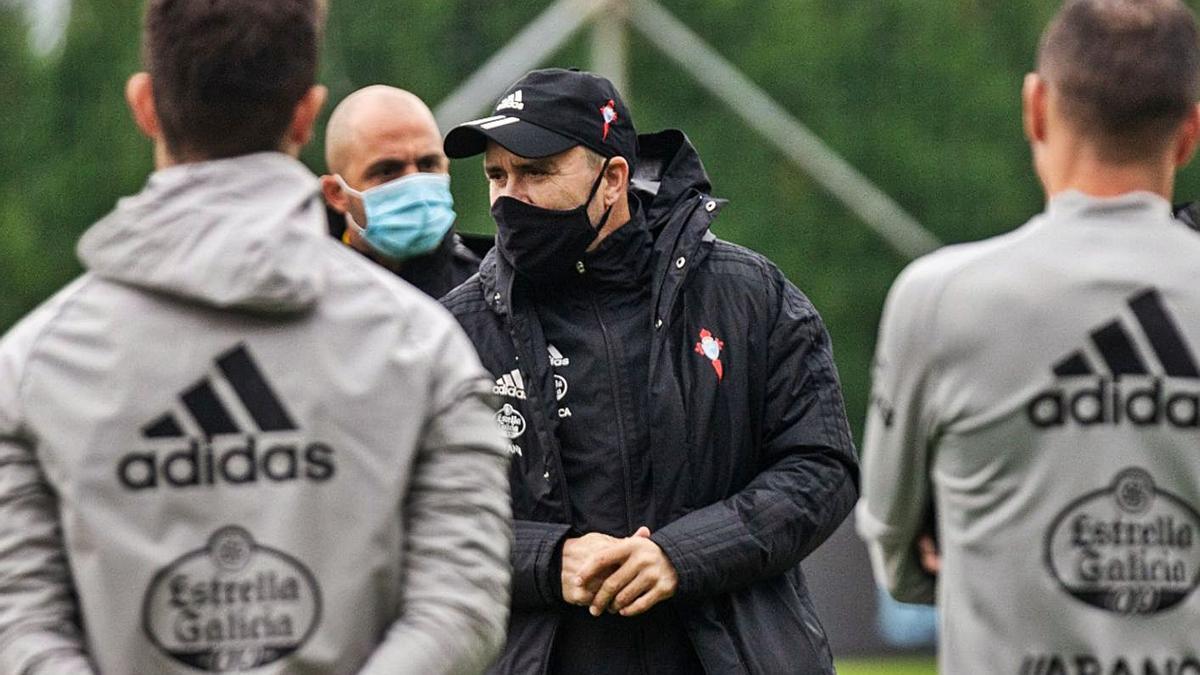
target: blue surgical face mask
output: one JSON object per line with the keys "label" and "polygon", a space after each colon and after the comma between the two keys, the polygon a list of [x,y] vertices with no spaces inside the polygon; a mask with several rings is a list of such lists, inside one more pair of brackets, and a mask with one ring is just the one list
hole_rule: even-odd
{"label": "blue surgical face mask", "polygon": [[345,193],[358,197],[362,201],[367,221],[364,229],[347,214],[347,224],[375,251],[391,259],[402,260],[426,254],[437,248],[456,218],[449,186],[449,176],[445,174],[415,173],[360,192],[349,187],[341,176],[334,174]]}

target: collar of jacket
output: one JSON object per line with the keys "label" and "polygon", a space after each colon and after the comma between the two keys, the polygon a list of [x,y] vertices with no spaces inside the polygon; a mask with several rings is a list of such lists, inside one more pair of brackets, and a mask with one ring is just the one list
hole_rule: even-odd
{"label": "collar of jacket", "polygon": [[538,297],[575,292],[582,289],[613,290],[636,288],[644,288],[650,276],[652,257],[653,239],[647,227],[640,207],[635,196],[630,195],[631,218],[627,223],[607,236],[594,251],[587,253],[582,260],[585,272],[570,277],[560,285],[548,288],[537,288],[517,282],[517,287],[523,295],[536,293]]}
{"label": "collar of jacket", "polygon": [[639,135],[638,142],[639,152],[631,182],[631,190],[645,208],[646,221],[655,229],[662,226],[679,201],[695,193],[711,194],[711,183],[697,152],[684,132],[676,129],[668,129],[659,132]]}
{"label": "collar of jacket", "polygon": [[318,301],[327,286],[326,246],[333,245],[324,234],[325,216],[317,178],[299,161],[282,153],[264,152],[231,158],[177,165],[153,173],[140,193],[120,200],[116,209],[86,231],[76,249],[83,266],[101,278],[221,308],[235,308],[254,312],[287,313],[306,311]]}
{"label": "collar of jacket", "polygon": [[711,224],[727,202],[710,195],[711,184],[698,153],[682,131],[670,129],[661,132],[639,135],[639,154],[631,189],[646,208],[646,217],[655,236],[653,267],[652,305],[654,309],[654,327],[659,330],[670,320],[671,310],[691,271],[702,262],[716,237],[710,232]]}
{"label": "collar of jacket", "polygon": [[579,279],[583,282],[594,286],[617,287],[643,286],[649,275],[653,240],[648,230],[641,207],[635,195],[629,194],[631,216],[630,221],[612,233],[593,251],[585,255],[583,261],[586,271]]}
{"label": "collar of jacket", "polygon": [[441,285],[446,285],[453,274],[453,263],[456,256],[469,254],[469,252],[459,250],[462,246],[457,233],[452,228],[436,248],[430,253],[399,262],[396,266],[397,273],[401,278],[420,289],[424,290]]}
{"label": "collar of jacket", "polygon": [[[654,241],[651,258],[652,299],[655,309],[655,325],[660,317],[664,322],[691,269],[701,262],[715,236],[710,231],[711,224],[727,202],[709,195],[710,183],[699,156],[684,133],[676,129],[639,136],[639,153],[631,190]],[[479,271],[486,300],[493,311],[501,315],[509,315],[513,306],[514,272],[494,247],[485,257]]]}

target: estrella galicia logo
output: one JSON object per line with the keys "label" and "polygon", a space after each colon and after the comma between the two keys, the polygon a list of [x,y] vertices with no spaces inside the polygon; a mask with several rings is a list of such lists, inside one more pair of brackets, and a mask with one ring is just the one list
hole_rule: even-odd
{"label": "estrella galicia logo", "polygon": [[1134,321],[1145,341],[1143,347],[1119,317],[1090,332],[1090,345],[1102,365],[1097,366],[1087,347],[1069,354],[1053,366],[1053,373],[1059,380],[1058,384],[1037,394],[1026,406],[1027,417],[1035,427],[1046,429],[1062,427],[1072,423],[1083,426],[1127,424],[1140,427],[1168,425],[1177,428],[1200,429],[1200,371],[1192,351],[1156,289],[1150,287],[1127,300]]}
{"label": "estrella galicia logo", "polygon": [[514,440],[519,438],[524,434],[526,427],[526,423],[522,414],[510,404],[505,403],[495,416],[496,421],[503,435],[510,440]]}
{"label": "estrella galicia logo", "polygon": [[254,669],[279,661],[301,648],[315,631],[321,620],[322,602],[319,585],[310,571],[295,558],[281,551],[258,544],[246,529],[229,525],[216,531],[203,548],[187,553],[156,574],[150,582],[143,602],[143,629],[153,644],[169,658],[193,668],[210,672],[236,672]]}
{"label": "estrella galicia logo", "polygon": [[524,435],[527,426],[526,421],[521,412],[509,403],[505,403],[495,414],[495,420],[502,434],[509,442],[509,451],[511,455],[522,456],[522,451],[516,441]]}
{"label": "estrella galicia logo", "polygon": [[1109,486],[1086,494],[1072,502],[1056,517],[1046,534],[1044,556],[1045,564],[1063,590],[1089,605],[1123,615],[1153,615],[1179,605],[1200,585],[1200,549],[1196,540],[1200,525],[1200,514],[1180,498],[1158,487],[1148,472],[1139,468],[1128,468],[1118,473]]}
{"label": "estrella galicia logo", "polygon": [[[323,442],[303,443],[297,438],[299,429],[244,345],[240,344],[216,358],[217,372],[196,382],[180,394],[183,416],[168,411],[143,427],[142,435],[151,449],[128,452],[117,463],[117,479],[129,491],[146,491],[160,488],[185,488],[223,484],[253,484],[259,481],[284,482],[303,479],[314,482],[325,482],[335,474],[334,449]],[[181,420],[195,426],[186,434]],[[267,442],[260,434],[269,434]]]}

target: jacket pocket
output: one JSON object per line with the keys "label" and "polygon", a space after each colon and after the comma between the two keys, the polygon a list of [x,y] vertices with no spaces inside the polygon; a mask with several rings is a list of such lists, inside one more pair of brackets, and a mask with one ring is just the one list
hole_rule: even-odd
{"label": "jacket pocket", "polygon": [[729,596],[727,626],[745,660],[748,671],[755,675],[834,675],[832,658],[826,642],[823,629],[816,620],[816,614],[783,574],[753,585]]}

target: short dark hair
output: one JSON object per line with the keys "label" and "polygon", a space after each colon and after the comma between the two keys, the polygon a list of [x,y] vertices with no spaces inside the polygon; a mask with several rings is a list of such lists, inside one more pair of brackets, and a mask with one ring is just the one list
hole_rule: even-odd
{"label": "short dark hair", "polygon": [[174,157],[194,160],[213,159],[279,149],[297,105],[315,83],[324,0],[149,0],[145,16],[143,58],[151,77],[156,111],[168,150]]}
{"label": "short dark hair", "polygon": [[1103,159],[1120,162],[1144,160],[1160,150],[1189,112],[1200,93],[1200,47],[1195,16],[1180,0],[1068,0],[1043,34],[1038,57],[1038,72],[1060,95],[1065,115],[1078,131],[1095,137]]}

